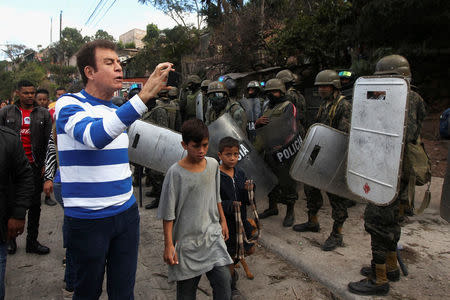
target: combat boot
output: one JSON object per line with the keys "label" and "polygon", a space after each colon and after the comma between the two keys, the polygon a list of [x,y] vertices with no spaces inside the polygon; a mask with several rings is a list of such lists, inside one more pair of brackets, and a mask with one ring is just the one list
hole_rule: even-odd
{"label": "combat boot", "polygon": [[294,225],[293,228],[294,231],[301,232],[319,232],[320,230],[320,226],[319,224],[317,215],[312,215],[308,213],[308,221],[304,223]]}
{"label": "combat boot", "polygon": [[[387,279],[390,281],[394,282],[399,281],[400,277],[400,271],[398,267],[397,268],[396,260],[394,265],[395,267],[396,265],[397,269],[391,269],[393,268],[388,266],[388,257],[386,260],[386,266],[387,272],[386,270]],[[370,266],[365,266],[361,268],[360,273],[362,275],[366,277],[375,277],[375,263],[372,261]],[[394,251],[395,255],[395,259],[398,259],[396,258],[396,254]],[[389,262],[390,265],[393,262]]]}
{"label": "combat boot", "polygon": [[157,198],[150,203],[145,206],[145,209],[151,209],[158,208],[159,204],[159,198]]}
{"label": "combat boot", "polygon": [[263,211],[259,216],[260,219],[264,219],[271,216],[278,215],[278,211],[277,204],[276,200],[274,200],[269,198],[269,208]]}
{"label": "combat boot", "polygon": [[290,227],[293,225],[295,217],[294,208],[294,204],[288,204],[287,207],[287,209],[285,217],[283,221],[283,226],[286,227]]}
{"label": "combat boot", "polygon": [[323,251],[331,251],[338,247],[342,247],[343,243],[342,226],[338,226],[334,223],[332,232],[323,245],[322,248]]}
{"label": "combat boot", "polygon": [[389,285],[388,280],[386,274],[386,264],[375,264],[375,277],[369,277],[357,282],[352,282],[348,284],[348,288],[350,292],[361,295],[384,295],[388,294],[389,290]]}
{"label": "combat boot", "polygon": [[395,251],[388,251],[386,255],[386,272],[388,280],[395,282],[400,280],[400,271],[397,262],[397,252]]}

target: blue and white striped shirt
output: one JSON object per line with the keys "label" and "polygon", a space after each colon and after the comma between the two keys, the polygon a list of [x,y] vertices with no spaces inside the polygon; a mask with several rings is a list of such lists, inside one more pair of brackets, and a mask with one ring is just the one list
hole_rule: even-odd
{"label": "blue and white striped shirt", "polygon": [[128,137],[125,130],[147,110],[146,106],[137,95],[131,99],[119,108],[110,102],[96,98],[83,90],[79,93],[62,96],[57,102],[55,112],[59,160],[65,215],[76,218],[90,219],[103,218],[119,214],[133,205],[136,200],[133,194],[131,174],[128,155]]}

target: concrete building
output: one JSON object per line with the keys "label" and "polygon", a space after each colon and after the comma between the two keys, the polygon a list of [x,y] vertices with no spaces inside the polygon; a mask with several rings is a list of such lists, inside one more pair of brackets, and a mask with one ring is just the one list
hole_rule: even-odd
{"label": "concrete building", "polygon": [[119,41],[121,41],[124,45],[128,43],[133,43],[135,44],[137,49],[140,49],[144,47],[144,42],[142,42],[142,40],[145,36],[146,35],[146,31],[145,30],[137,29],[133,29],[119,36]]}

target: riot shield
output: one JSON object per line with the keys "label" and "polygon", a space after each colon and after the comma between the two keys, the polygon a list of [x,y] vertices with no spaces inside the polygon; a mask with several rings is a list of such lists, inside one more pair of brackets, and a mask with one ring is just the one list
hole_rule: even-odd
{"label": "riot shield", "polygon": [[291,162],[300,149],[302,142],[302,140],[299,134],[296,119],[295,110],[287,109],[278,117],[269,117],[269,123],[257,129],[257,136],[255,144],[256,149],[260,152],[264,152],[266,159],[272,167],[276,167],[280,165],[286,165],[286,162]]}
{"label": "riot shield", "polygon": [[401,170],[401,162],[403,151],[405,124],[408,97],[409,85],[405,78],[393,77],[362,77],[357,80],[354,87],[354,97],[352,109],[351,129],[349,134],[348,159],[346,176],[349,189],[354,193],[367,200],[377,205],[387,205],[393,201],[398,193]]}
{"label": "riot shield", "polygon": [[209,139],[209,143],[208,156],[218,158],[218,148],[220,140],[225,137],[230,136],[238,140],[240,144],[239,150],[240,156],[237,166],[245,171],[247,178],[254,180],[257,188],[255,197],[258,199],[262,199],[267,196],[267,195],[277,183],[277,178],[270,170],[249,141],[247,140],[245,135],[240,128],[228,113],[226,113],[208,126],[210,138]]}
{"label": "riot shield", "polygon": [[240,100],[240,102],[246,113],[248,121],[250,122],[254,122],[262,115],[261,106],[261,99],[259,98],[244,98]]}
{"label": "riot shield", "polygon": [[205,119],[204,120],[203,97],[203,93],[199,92],[197,96],[196,97],[195,101],[196,105],[196,118],[201,120],[204,121]]}
{"label": "riot shield", "polygon": [[130,161],[148,168],[164,173],[166,173],[169,167],[181,159],[186,155],[185,151],[181,145],[182,138],[181,134],[166,128],[160,127],[151,123],[137,120],[128,128],[129,144],[129,157]]}
{"label": "riot shield", "polygon": [[318,94],[317,89],[317,87],[313,87],[311,88],[306,88],[304,93],[306,104],[306,118],[305,118],[307,128],[305,128],[306,130],[310,126],[315,123],[315,120],[320,106],[323,101]]}
{"label": "riot shield", "polygon": [[256,135],[255,121],[262,115],[262,109],[261,104],[262,100],[259,98],[244,98],[239,101],[244,109],[247,116],[247,135],[249,139],[252,143],[255,139]]}
{"label": "riot shield", "polygon": [[348,188],[345,180],[346,164],[348,145],[348,136],[347,134],[322,124],[314,124],[309,129],[301,148],[292,165],[290,171],[290,175],[296,180],[325,191],[342,197],[359,201],[360,197],[352,193]]}

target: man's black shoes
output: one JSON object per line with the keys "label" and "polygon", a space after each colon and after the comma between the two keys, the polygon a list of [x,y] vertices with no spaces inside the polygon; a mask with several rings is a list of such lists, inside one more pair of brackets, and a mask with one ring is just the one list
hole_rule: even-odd
{"label": "man's black shoes", "polygon": [[27,241],[26,248],[26,252],[29,253],[33,253],[41,255],[49,254],[50,250],[48,247],[42,245],[36,240],[34,241]]}

